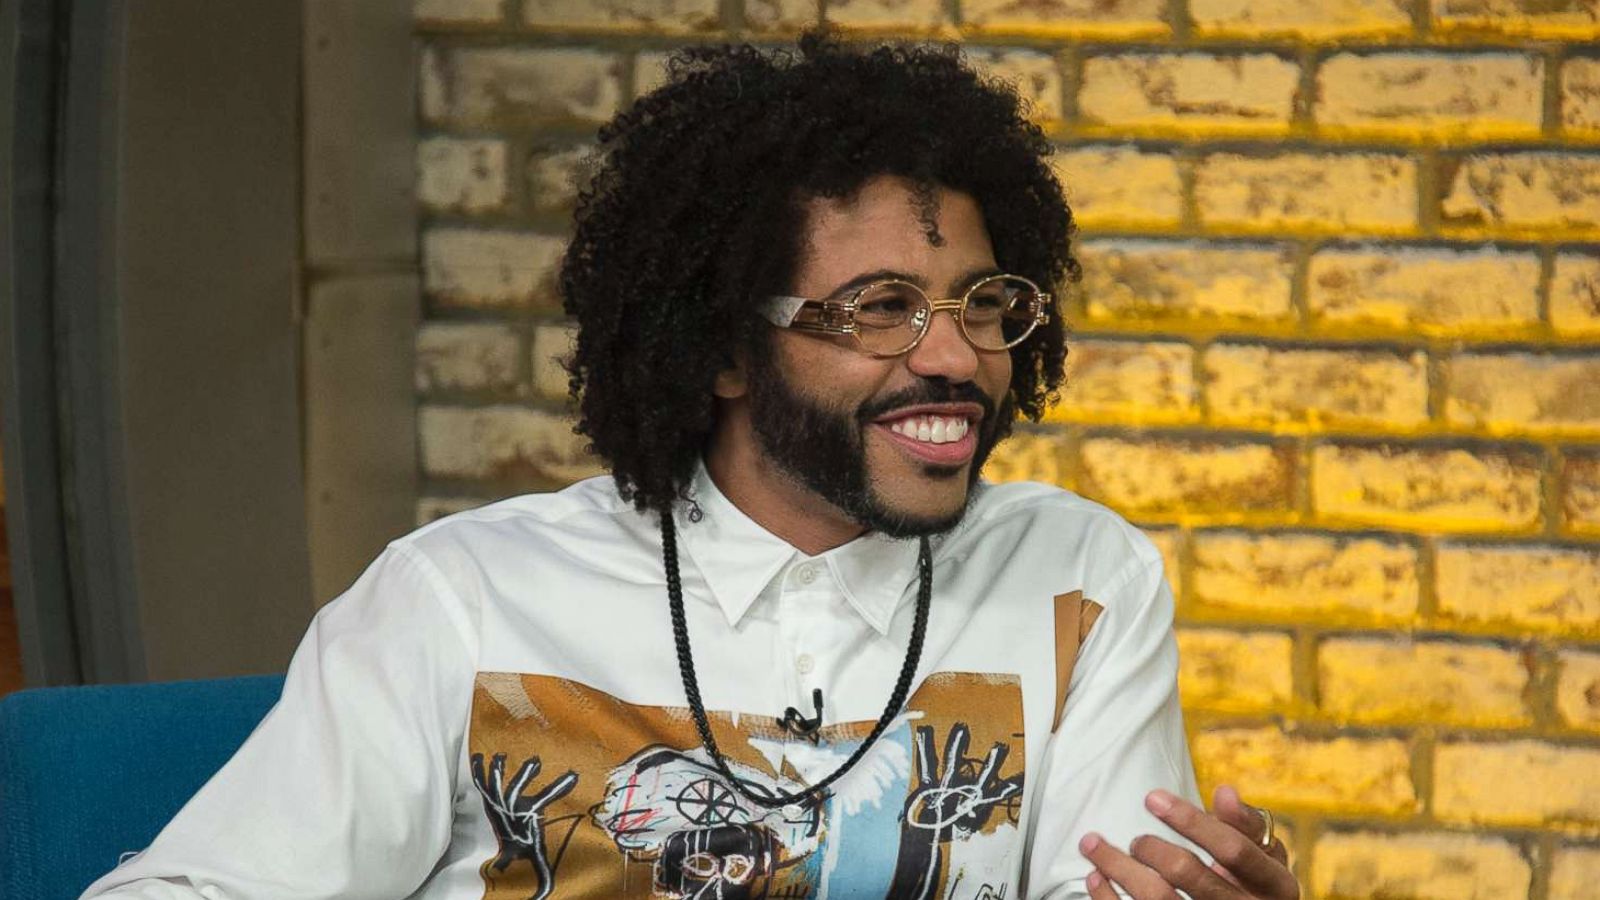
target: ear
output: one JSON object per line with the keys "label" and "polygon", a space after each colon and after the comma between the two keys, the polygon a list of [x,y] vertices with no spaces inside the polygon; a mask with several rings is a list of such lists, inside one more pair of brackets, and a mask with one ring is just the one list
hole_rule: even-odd
{"label": "ear", "polygon": [[713,389],[714,396],[720,399],[727,400],[737,399],[744,396],[748,390],[748,384],[745,364],[742,357],[735,360],[732,365],[720,371],[715,378]]}

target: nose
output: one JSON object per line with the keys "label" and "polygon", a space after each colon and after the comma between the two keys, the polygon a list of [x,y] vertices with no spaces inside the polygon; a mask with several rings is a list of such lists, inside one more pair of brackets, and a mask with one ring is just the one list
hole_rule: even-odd
{"label": "nose", "polygon": [[964,337],[953,311],[942,310],[935,313],[922,340],[908,353],[907,364],[913,373],[923,377],[943,377],[952,382],[966,382],[974,379],[978,366],[978,352]]}

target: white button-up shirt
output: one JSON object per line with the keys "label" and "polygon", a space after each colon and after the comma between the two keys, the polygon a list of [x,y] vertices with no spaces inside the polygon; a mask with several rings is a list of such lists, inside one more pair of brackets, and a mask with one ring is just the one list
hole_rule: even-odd
{"label": "white button-up shirt", "polygon": [[[672,637],[658,524],[620,499],[608,477],[552,494],[520,497],[440,520],[394,542],[349,591],[319,612],[289,669],[283,697],[246,744],[147,849],[100,880],[86,897],[634,897],[949,898],[1084,897],[1089,866],[1075,845],[1091,829],[1120,846],[1147,832],[1179,840],[1142,805],[1154,787],[1196,799],[1177,697],[1171,599],[1158,554],[1140,532],[1104,507],[1042,484],[980,485],[960,526],[933,541],[933,593],[926,638],[909,700],[869,751],[820,804],[767,808],[742,797],[713,766],[689,716]],[[745,789],[766,796],[818,783],[859,746],[883,711],[904,661],[917,600],[918,542],[870,534],[811,558],[759,527],[723,496],[702,469],[676,518],[686,616],[701,694],[723,757]],[[814,742],[778,727],[788,706],[811,718],[813,690],[823,691],[822,725]]]}

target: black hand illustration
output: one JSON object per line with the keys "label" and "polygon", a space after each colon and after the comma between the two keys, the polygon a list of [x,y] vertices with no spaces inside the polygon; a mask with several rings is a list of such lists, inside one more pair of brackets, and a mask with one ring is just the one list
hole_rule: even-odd
{"label": "black hand illustration", "polygon": [[496,872],[503,872],[517,859],[526,859],[534,867],[537,888],[529,900],[545,900],[554,889],[554,874],[549,862],[545,839],[543,810],[553,802],[569,793],[578,782],[578,775],[570,770],[530,796],[523,796],[523,792],[542,767],[539,757],[531,757],[522,764],[509,786],[504,783],[505,753],[493,754],[486,778],[482,753],[471,756],[472,780],[483,798],[486,812],[499,843],[499,854],[491,865]]}
{"label": "black hand illustration", "polygon": [[964,724],[957,724],[950,730],[941,764],[933,748],[933,727],[921,726],[914,730],[914,746],[917,762],[917,785],[911,793],[902,814],[902,838],[896,871],[888,897],[928,899],[934,896],[944,846],[958,833],[973,834],[983,827],[1000,804],[1022,791],[1022,773],[1003,779],[997,776],[1010,750],[1006,744],[996,741],[981,764],[965,756],[971,730]]}

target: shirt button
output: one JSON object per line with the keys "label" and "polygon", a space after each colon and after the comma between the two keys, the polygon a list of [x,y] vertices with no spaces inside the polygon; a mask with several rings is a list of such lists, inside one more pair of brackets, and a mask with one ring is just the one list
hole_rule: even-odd
{"label": "shirt button", "polygon": [[812,672],[814,668],[814,660],[812,656],[808,654],[800,654],[796,660],[796,668],[800,674],[808,674]]}
{"label": "shirt button", "polygon": [[799,569],[798,576],[800,583],[804,585],[811,585],[816,581],[818,574],[815,565],[806,565]]}

